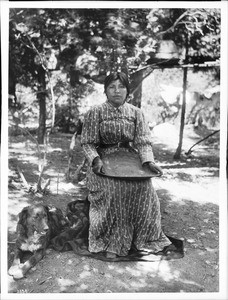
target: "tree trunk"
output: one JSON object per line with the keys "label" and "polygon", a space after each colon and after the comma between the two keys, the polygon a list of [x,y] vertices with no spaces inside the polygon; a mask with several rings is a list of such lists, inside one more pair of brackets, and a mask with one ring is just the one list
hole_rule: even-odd
{"label": "tree trunk", "polygon": [[186,103],[186,99],[187,81],[187,73],[188,69],[186,68],[184,68],[183,73],[183,98],[182,102],[181,119],[180,126],[179,141],[178,148],[177,146],[176,152],[174,155],[174,159],[180,159],[182,147],[183,140],[183,136],[185,120]]}
{"label": "tree trunk", "polygon": [[8,84],[9,82],[8,89],[9,107],[16,107],[17,103],[16,92],[16,81],[15,70],[14,68],[15,64],[12,59],[10,54],[9,56],[9,71]]}
{"label": "tree trunk", "polygon": [[135,72],[136,73],[131,74],[130,79],[131,79],[130,88],[131,93],[133,96],[133,97],[130,102],[132,104],[140,108],[141,108],[142,88],[142,84],[145,79],[152,73],[154,69],[150,67],[146,68],[144,68],[140,70]]}
{"label": "tree trunk", "polygon": [[135,105],[135,106],[140,108],[141,107],[142,89],[143,73],[144,75],[143,69],[142,71],[136,72],[131,75],[131,82],[130,87],[131,93],[133,90],[133,97],[130,102],[131,104]]}
{"label": "tree trunk", "polygon": [[45,71],[42,66],[40,66],[38,72],[39,89],[37,96],[39,104],[39,119],[38,138],[38,144],[44,144],[44,140],[46,128],[46,88]]}

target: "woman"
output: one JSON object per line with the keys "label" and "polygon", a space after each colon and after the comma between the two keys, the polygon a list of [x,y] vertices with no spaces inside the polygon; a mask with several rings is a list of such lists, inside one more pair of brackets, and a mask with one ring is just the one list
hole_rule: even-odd
{"label": "woman", "polygon": [[95,253],[105,253],[107,258],[113,258],[117,256],[127,256],[131,249],[150,251],[153,253],[159,252],[165,247],[171,244],[170,240],[166,237],[161,228],[160,204],[156,193],[153,187],[151,178],[132,180],[102,176],[102,172],[104,172],[102,158],[111,153],[115,152],[121,147],[128,149],[131,142],[137,151],[142,164],[147,166],[153,172],[162,174],[161,168],[155,164],[152,149],[150,132],[143,115],[142,111],[138,108],[126,102],[130,91],[128,79],[125,73],[113,73],[106,77],[104,85],[104,90],[107,97],[107,101],[90,109],[85,115],[81,138],[82,147],[89,164],[87,175],[87,187],[89,191],[88,199],[90,203],[90,207],[89,218],[90,222],[89,235],[89,251]]}

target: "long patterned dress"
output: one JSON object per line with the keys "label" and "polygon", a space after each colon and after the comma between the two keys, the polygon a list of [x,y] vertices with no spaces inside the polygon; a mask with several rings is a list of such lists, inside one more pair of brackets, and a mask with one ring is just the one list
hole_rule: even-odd
{"label": "long patterned dress", "polygon": [[87,173],[87,187],[89,191],[90,210],[89,217],[90,221],[89,236],[89,251],[94,253],[106,251],[115,253],[121,256],[126,256],[132,247],[141,250],[156,252],[171,244],[169,240],[162,231],[161,226],[160,204],[156,193],[153,187],[151,179],[133,180],[129,180],[107,177],[94,174],[91,167],[93,159],[98,156],[98,150],[101,157],[108,153],[115,151],[116,146],[104,148],[99,151],[99,144],[105,144],[109,145],[121,142],[131,142],[138,151],[141,162],[154,161],[152,149],[150,132],[141,109],[127,103],[125,103],[116,109],[109,101],[90,109],[85,115],[81,138],[81,143],[86,157],[89,163],[89,167]]}

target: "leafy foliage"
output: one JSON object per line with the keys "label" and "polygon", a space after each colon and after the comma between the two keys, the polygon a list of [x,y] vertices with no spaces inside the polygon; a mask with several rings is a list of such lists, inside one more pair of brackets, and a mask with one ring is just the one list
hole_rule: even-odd
{"label": "leafy foliage", "polygon": [[149,24],[148,26],[153,34],[163,40],[173,40],[179,47],[183,48],[187,41],[190,46],[190,51],[189,56],[202,56],[216,58],[220,57],[220,9],[204,9],[198,8],[196,9],[152,9],[148,17]]}
{"label": "leafy foliage", "polygon": [[[18,84],[30,87],[34,96],[33,100],[36,107],[38,102],[37,97],[40,91],[41,73],[45,73],[46,87],[44,92],[46,98],[48,125],[53,113],[53,92],[55,104],[55,125],[60,126],[61,122],[66,131],[74,124],[87,104],[85,98],[94,90],[97,83],[103,83],[104,78],[109,71],[120,69],[127,71],[132,79],[134,88],[139,84],[143,77],[144,73],[137,77],[132,76],[142,67],[146,66],[148,59],[156,55],[161,41],[168,40],[174,41],[179,50],[179,56],[191,62],[192,57],[216,59],[220,54],[220,11],[216,9],[21,9],[10,9],[10,29],[9,33],[10,53],[10,79],[12,90],[16,90],[14,85]],[[181,80],[181,72],[171,71],[166,71],[166,76],[174,85]],[[159,106],[158,113],[168,113],[167,103],[160,102],[159,91],[157,91]],[[215,72],[210,75],[209,86],[216,75],[219,81],[219,72]],[[184,57],[187,42],[189,47],[188,57]],[[189,82],[189,88],[194,89]],[[20,95],[19,102],[23,101]],[[26,107],[25,101],[22,107]],[[196,88],[200,90],[200,85]],[[141,101],[139,97],[137,103]],[[176,74],[180,74],[179,78]]]}

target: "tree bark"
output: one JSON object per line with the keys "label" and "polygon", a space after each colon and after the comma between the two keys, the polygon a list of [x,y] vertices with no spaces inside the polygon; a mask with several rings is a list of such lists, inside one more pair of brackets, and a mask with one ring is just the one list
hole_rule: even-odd
{"label": "tree bark", "polygon": [[140,108],[141,107],[142,89],[143,74],[144,74],[143,70],[141,70],[141,71],[133,73],[131,76],[131,79],[130,90],[133,91],[133,97],[130,102],[132,104],[135,106]]}
{"label": "tree bark", "polygon": [[46,128],[46,86],[45,73],[46,73],[42,66],[40,66],[38,71],[39,91],[37,95],[38,100],[39,104],[39,119],[38,138],[38,144],[44,144],[44,140]]}
{"label": "tree bark", "polygon": [[187,74],[188,70],[189,69],[185,68],[183,70],[183,94],[182,105],[181,116],[180,129],[179,138],[179,142],[178,146],[174,155],[174,159],[180,159],[182,147],[183,140],[183,136],[185,120],[186,103],[186,99],[187,81]]}
{"label": "tree bark", "polygon": [[[179,142],[178,146],[174,155],[174,159],[180,159],[181,155],[183,139],[183,135],[185,122],[186,102],[186,98],[187,84],[187,78],[188,68],[186,67],[184,68],[183,69],[183,90],[182,105],[181,116],[180,129],[179,138]],[[188,63],[189,43],[189,37],[188,33],[186,33],[185,48],[185,63]]]}
{"label": "tree bark", "polygon": [[16,83],[15,67],[14,69],[15,64],[12,58],[10,57],[12,56],[10,52],[9,53],[9,63],[8,84],[9,82],[8,87],[9,103],[9,107],[15,106],[17,105],[16,90]]}
{"label": "tree bark", "polygon": [[142,88],[142,84],[145,79],[154,71],[154,68],[149,66],[138,71],[137,71],[130,76],[131,81],[130,88],[131,93],[133,96],[133,97],[130,102],[132,104],[140,108],[141,108]]}

